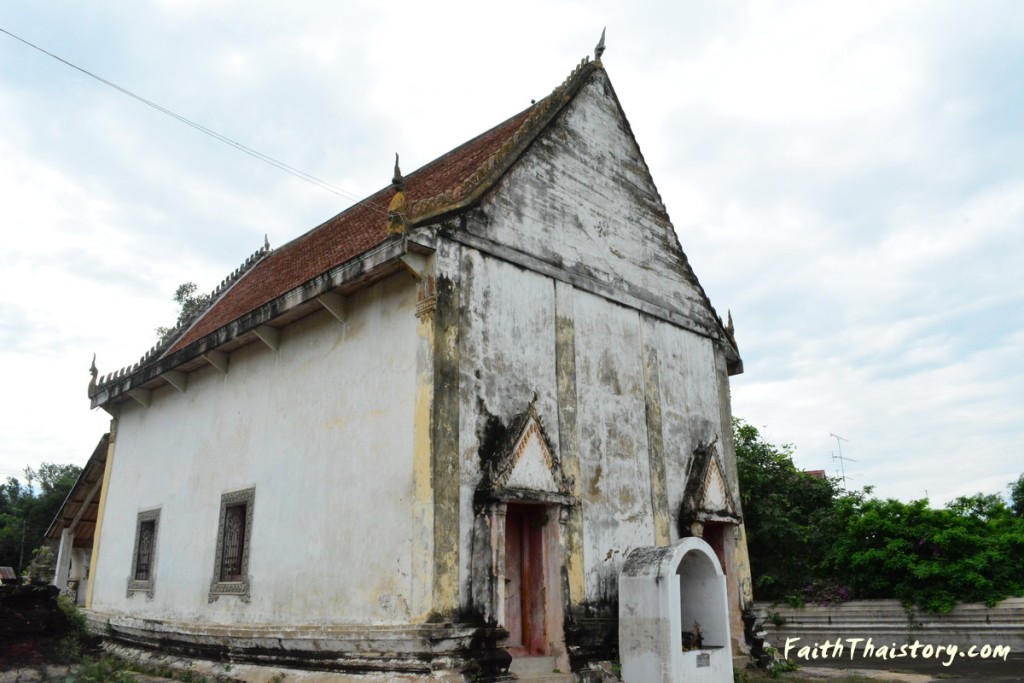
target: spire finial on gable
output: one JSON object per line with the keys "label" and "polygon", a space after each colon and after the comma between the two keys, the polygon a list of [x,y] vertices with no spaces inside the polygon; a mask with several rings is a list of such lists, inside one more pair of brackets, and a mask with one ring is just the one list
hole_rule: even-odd
{"label": "spire finial on gable", "polygon": [[395,159],[394,174],[392,180],[392,184],[396,192],[390,203],[387,216],[388,220],[387,229],[387,234],[404,234],[406,231],[406,203],[404,179],[399,166],[399,156],[396,152]]}
{"label": "spire finial on gable", "polygon": [[404,190],[404,179],[401,172],[399,164],[399,155],[396,151],[395,157],[394,174],[392,179],[392,183],[396,190]]}
{"label": "spire finial on gable", "polygon": [[95,391],[97,382],[98,372],[96,364],[96,354],[94,353],[89,371],[91,376],[88,389],[88,395],[91,396]]}
{"label": "spire finial on gable", "polygon": [[599,41],[594,50],[595,61],[600,62],[602,56],[605,51],[605,37],[606,27],[602,29],[602,33]]}
{"label": "spire finial on gable", "polygon": [[731,308],[727,313],[727,320],[726,331],[730,336],[734,336],[734,326],[733,319],[731,313]]}
{"label": "spire finial on gable", "polygon": [[270,248],[269,238],[267,233],[265,233],[265,237],[264,250],[269,252]]}

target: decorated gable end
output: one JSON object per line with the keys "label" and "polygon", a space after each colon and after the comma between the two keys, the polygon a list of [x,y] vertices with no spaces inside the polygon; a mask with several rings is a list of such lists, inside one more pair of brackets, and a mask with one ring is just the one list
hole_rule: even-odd
{"label": "decorated gable end", "polygon": [[[351,673],[394,672],[446,680],[504,680],[531,670],[579,672],[617,658],[617,579],[629,551],[701,535],[715,551],[725,572],[734,649],[740,649],[740,612],[751,596],[730,426],[729,376],[743,370],[731,326],[723,324],[689,266],[601,61],[584,60],[549,97],[410,174],[396,160],[392,184],[276,250],[266,243],[214,291],[209,302],[130,367],[103,376],[94,368],[88,396],[112,415],[88,538],[75,531],[74,548],[90,545],[82,601],[94,622],[108,624],[110,637],[134,647]],[[50,534],[57,539],[71,514],[59,516]]]}

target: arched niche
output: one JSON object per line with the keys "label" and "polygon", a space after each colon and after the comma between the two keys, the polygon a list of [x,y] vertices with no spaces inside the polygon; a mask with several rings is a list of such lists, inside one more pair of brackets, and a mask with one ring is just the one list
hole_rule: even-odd
{"label": "arched niche", "polygon": [[[623,678],[627,682],[667,683],[674,681],[733,681],[726,580],[714,550],[703,539],[688,537],[670,545],[638,548],[628,554],[619,577],[619,641]],[[698,643],[692,638],[696,624],[700,625],[703,642]]]}

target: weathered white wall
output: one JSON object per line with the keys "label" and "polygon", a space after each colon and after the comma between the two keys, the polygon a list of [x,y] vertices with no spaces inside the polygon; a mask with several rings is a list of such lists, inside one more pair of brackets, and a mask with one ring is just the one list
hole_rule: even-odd
{"label": "weathered white wall", "polygon": [[609,286],[617,291],[634,294],[689,319],[693,326],[710,331],[718,327],[697,286],[640,150],[614,97],[605,73],[597,72],[556,120],[501,181],[501,190],[486,200],[483,207],[489,219],[486,225],[468,227],[480,235],[532,255],[565,271]]}
{"label": "weathered white wall", "polygon": [[[185,394],[168,387],[154,392],[148,409],[127,402],[120,418],[99,552],[93,609],[145,617],[215,622],[331,623],[346,622],[402,623],[409,621],[413,417],[416,347],[415,284],[403,273],[349,298],[349,320],[343,325],[324,311],[285,328],[276,352],[256,343],[232,353],[226,376],[211,368],[191,373]],[[222,492],[255,486],[254,518],[250,546],[251,604],[227,595],[208,605]],[[153,599],[139,593],[126,598],[126,583],[131,566],[137,512],[160,506]]]}
{"label": "weathered white wall", "polygon": [[475,250],[466,248],[462,250],[460,300],[464,311],[460,326],[460,377],[459,444],[461,466],[460,547],[465,550],[460,553],[460,600],[465,604],[467,598],[473,513],[473,494],[481,480],[480,448],[486,432],[488,415],[497,417],[504,426],[517,414],[526,409],[536,391],[538,396],[536,408],[553,443],[558,444],[554,331],[554,284],[551,279],[486,256]]}
{"label": "weathered white wall", "polygon": [[[687,263],[643,159],[602,73],[596,76],[501,181],[464,228],[460,275],[460,452],[462,461],[461,582],[463,602],[467,594],[473,492],[479,481],[479,452],[488,414],[506,423],[538,393],[537,409],[557,450],[560,446],[557,372],[573,372],[576,391],[572,406],[560,406],[575,413],[581,467],[576,491],[582,506],[584,601],[596,603],[614,597],[622,558],[631,548],[656,544],[656,496],[652,494],[647,402],[660,406],[665,479],[669,539],[678,539],[677,518],[693,449],[718,437],[732,426],[723,423],[713,339],[696,333],[721,334]],[[575,366],[556,368],[556,318],[571,318]],[[571,284],[571,311],[556,310],[555,280]],[[645,382],[644,356],[657,358],[655,381]]]}
{"label": "weathered white wall", "polygon": [[613,598],[617,595],[618,573],[625,555],[631,548],[655,544],[643,373],[641,360],[640,317],[637,311],[618,306],[596,296],[577,291],[575,303],[577,401],[581,441],[580,479],[578,491],[583,507],[585,593],[591,602]]}
{"label": "weathered white wall", "polygon": [[[643,345],[656,349],[660,394],[650,398],[661,406],[672,538],[678,538],[674,522],[685,488],[686,468],[699,441],[707,442],[722,434],[712,341],[581,290],[574,290],[572,318],[575,336],[576,409],[581,448],[580,476],[576,489],[583,511],[585,595],[588,602],[613,598],[622,558],[631,548],[655,544],[645,387],[641,357]],[[460,293],[463,315],[460,333],[460,432],[461,474],[460,569],[463,601],[468,587],[474,492],[480,481],[480,450],[490,415],[504,424],[526,407],[536,390],[538,411],[556,450],[560,442],[556,385],[554,280],[464,247]]]}
{"label": "weathered white wall", "polygon": [[[661,410],[660,437],[666,465],[663,486],[668,498],[669,539],[678,539],[677,519],[693,449],[732,428],[723,422],[713,340],[692,330],[716,333],[717,323],[702,298],[638,148],[602,73],[578,94],[558,120],[537,141],[482,204],[480,213],[464,225],[470,239],[462,246],[460,358],[460,452],[462,460],[461,546],[469,548],[473,491],[479,480],[479,452],[488,414],[506,423],[538,392],[537,407],[555,447],[559,450],[559,409],[573,412],[580,446],[580,474],[576,489],[583,509],[584,600],[595,603],[613,597],[622,558],[631,548],[655,544],[657,492],[652,497],[647,402]],[[556,369],[556,318],[570,318],[574,343],[574,367]],[[574,373],[575,394],[567,405],[558,406],[557,373]],[[556,310],[555,280],[571,285],[571,311]],[[655,378],[645,381],[644,358],[656,357]],[[460,559],[461,574],[468,579],[470,563],[467,551]],[[625,296],[608,300],[606,287]],[[666,316],[685,322],[685,327],[664,321]],[[662,317],[649,314],[651,309],[662,310]]]}
{"label": "weathered white wall", "polygon": [[686,484],[686,476],[695,448],[702,443],[707,444],[717,438],[720,454],[724,448],[723,432],[731,429],[731,425],[722,425],[713,345],[711,341],[661,321],[647,318],[644,327],[645,342],[655,348],[657,355],[661,413],[663,429],[667,492],[670,512],[672,540],[678,540],[678,515]]}

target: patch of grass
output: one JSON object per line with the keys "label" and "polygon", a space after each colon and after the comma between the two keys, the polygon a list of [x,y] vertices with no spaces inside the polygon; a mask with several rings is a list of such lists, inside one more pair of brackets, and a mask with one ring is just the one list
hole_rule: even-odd
{"label": "patch of grass", "polygon": [[[60,597],[57,602],[64,624],[64,635],[54,648],[53,656],[58,662],[67,666],[66,671],[56,675],[46,675],[41,671],[40,680],[46,683],[134,683],[134,674],[138,673],[173,679],[186,683],[226,683],[232,680],[227,676],[218,674],[210,676],[203,675],[190,666],[179,668],[122,657],[99,651],[99,638],[88,633],[85,617],[70,600]],[[223,667],[226,674],[232,667],[228,663]],[[113,630],[108,620],[107,627],[109,635]],[[272,683],[282,683],[279,679]]]}
{"label": "patch of grass", "polygon": [[123,660],[107,655],[95,658],[91,657],[84,658],[76,669],[68,674],[62,683],[134,683],[133,675]]}

